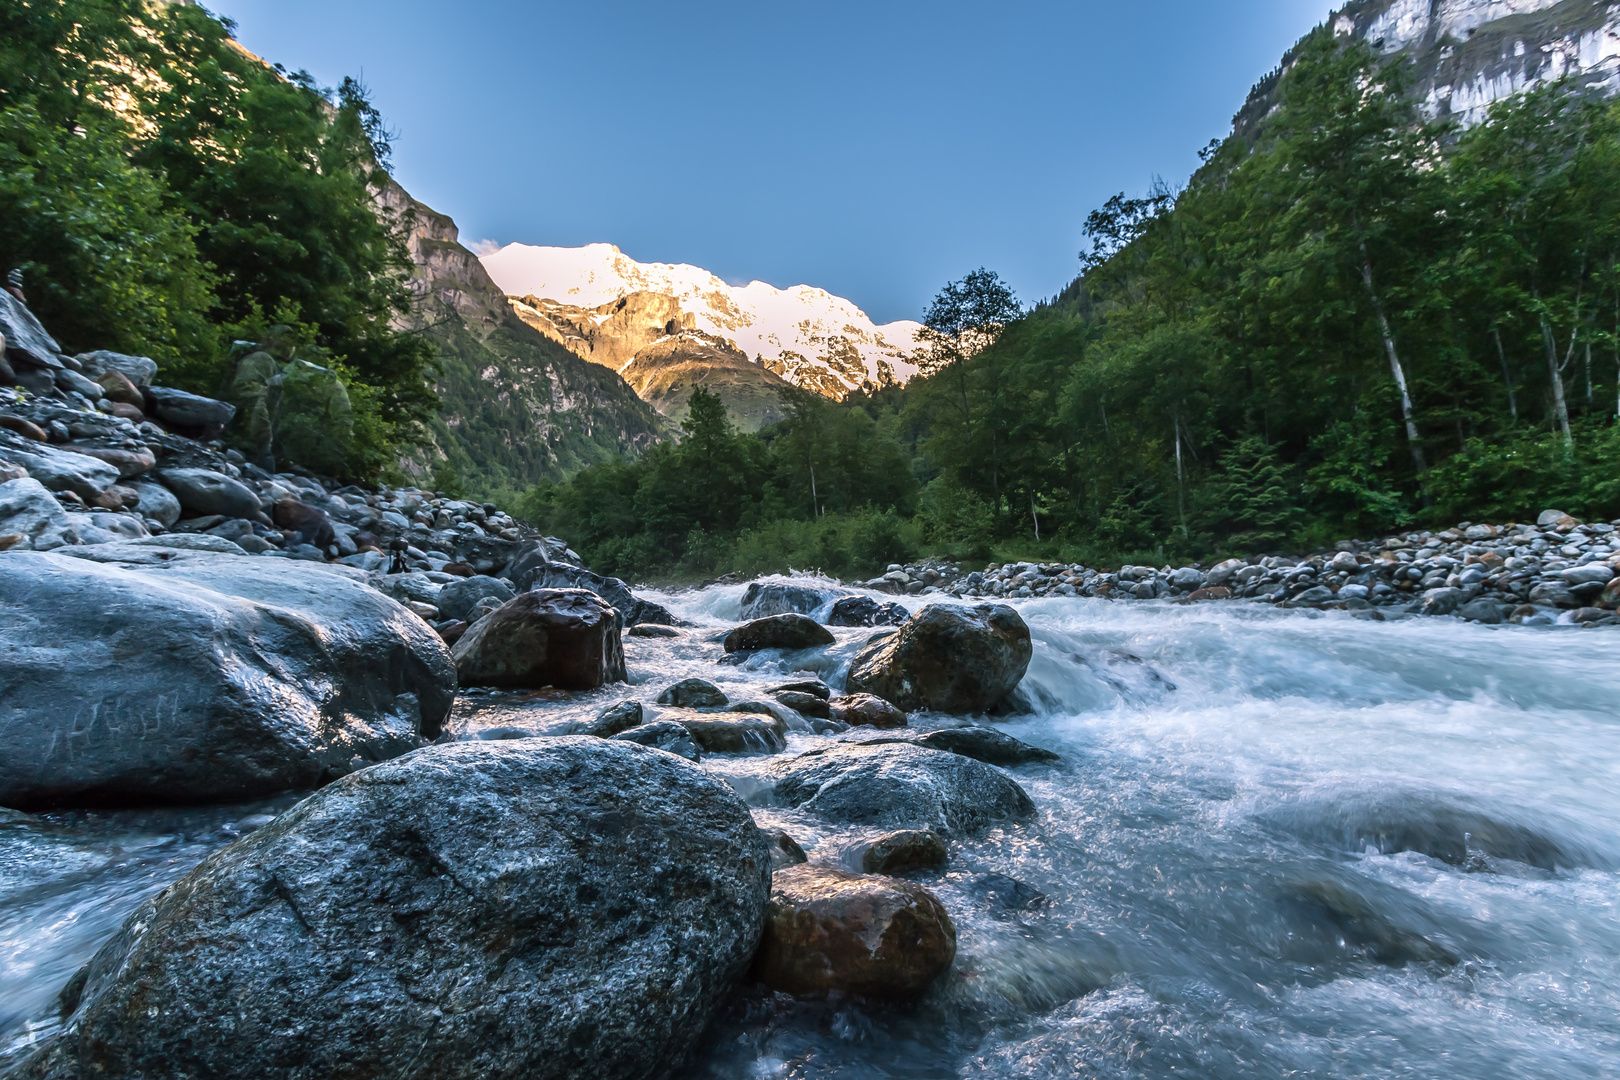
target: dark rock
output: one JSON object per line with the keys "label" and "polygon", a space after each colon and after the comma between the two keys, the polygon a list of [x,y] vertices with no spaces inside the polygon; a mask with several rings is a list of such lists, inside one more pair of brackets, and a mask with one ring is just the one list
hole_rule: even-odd
{"label": "dark rock", "polygon": [[949,713],[985,712],[1001,704],[1016,688],[1031,661],[1032,649],[1028,627],[1014,609],[1003,605],[962,606],[938,604],[923,609],[896,632],[866,645],[852,662],[848,683],[850,691],[874,694],[905,710],[929,709]]}
{"label": "dark rock", "polygon": [[[150,385],[158,370],[158,364],[149,358],[118,353],[106,350],[98,350],[81,354],[77,357],[86,375],[99,381],[111,375],[117,375],[138,389]],[[138,395],[129,403],[138,405],[142,403]],[[109,397],[115,401],[127,400],[122,396],[114,397],[109,393]]]}
{"label": "dark rock", "polygon": [[32,441],[43,443],[49,443],[49,437],[45,430],[26,418],[8,413],[0,413],[0,429],[6,429]]}
{"label": "dark rock", "polygon": [[846,854],[846,861],[863,873],[895,875],[921,870],[938,870],[945,866],[948,856],[945,841],[938,834],[928,830],[896,830],[858,844]]}
{"label": "dark rock", "polygon": [[603,576],[569,563],[556,561],[557,547],[544,541],[536,541],[519,550],[501,573],[520,592],[532,589],[583,589],[596,593],[616,610],[622,627],[640,624],[673,625],[675,620],[672,614],[658,604],[638,599],[623,580]]}
{"label": "dark rock", "polygon": [[3,342],[5,356],[20,373],[22,368],[62,369],[61,349],[56,340],[50,335],[25,303],[4,289],[0,289],[0,342]]}
{"label": "dark rock", "polygon": [[729,700],[725,693],[712,683],[698,678],[688,678],[667,688],[657,698],[657,704],[688,708],[718,708],[727,705]]}
{"label": "dark rock", "polygon": [[135,478],[151,470],[156,465],[156,458],[152,451],[144,447],[128,449],[124,448],[87,445],[67,444],[62,449],[99,460],[114,467],[122,480]]}
{"label": "dark rock", "polygon": [[832,694],[831,688],[818,679],[806,679],[773,686],[766,691],[773,696],[783,692],[808,694],[830,701]]}
{"label": "dark rock", "polygon": [[483,600],[492,599],[503,605],[517,595],[510,585],[500,578],[482,575],[475,575],[445,584],[433,601],[446,619],[470,620],[473,616],[473,609]]}
{"label": "dark rock", "polygon": [[773,871],[789,866],[802,864],[807,861],[807,857],[801,845],[783,830],[776,830],[767,834]]}
{"label": "dark rock", "polygon": [[830,717],[852,726],[863,726],[881,729],[904,728],[908,722],[907,714],[891,703],[871,694],[858,693],[841,697],[832,704]]}
{"label": "dark rock", "polygon": [[600,738],[612,738],[640,725],[644,718],[644,709],[640,702],[632,700],[626,700],[609,707],[601,713],[592,721],[582,727],[579,733]]}
{"label": "dark rock", "polygon": [[[323,550],[331,546],[337,540],[332,520],[325,511],[291,497],[284,497],[274,502],[270,511],[272,522],[295,543],[308,544]],[[446,615],[450,618],[460,618],[464,615]]]}
{"label": "dark rock", "polygon": [[186,516],[222,515],[227,517],[250,518],[261,512],[262,504],[257,495],[243,483],[219,473],[199,468],[165,468],[157,471],[156,476],[178,499]]}
{"label": "dark rock", "polygon": [[734,629],[725,636],[723,646],[727,653],[747,652],[765,649],[780,649],[795,650],[822,647],[833,644],[836,640],[830,632],[810,618],[800,614],[782,614],[752,621]]}
{"label": "dark rock", "polygon": [[0,460],[20,466],[33,478],[54,492],[70,492],[86,503],[91,503],[121,478],[117,469],[92,457],[67,451],[7,432],[0,440]]}
{"label": "dark rock", "polygon": [[827,596],[823,591],[805,586],[779,582],[756,582],[749,584],[741,602],[740,616],[745,620],[755,620],[783,614],[795,614],[810,615],[826,602]]}
{"label": "dark rock", "polygon": [[588,690],[627,679],[618,625],[613,610],[598,595],[582,590],[545,590],[522,593],[473,625],[456,644],[453,654],[461,685],[535,689],[551,686],[567,690]]}
{"label": "dark rock", "polygon": [[832,715],[832,707],[827,700],[817,695],[788,690],[774,691],[772,697],[783,705],[805,716],[826,719],[830,719]]}
{"label": "dark rock", "polygon": [[1382,888],[1368,883],[1364,889],[1339,880],[1325,879],[1300,882],[1287,887],[1282,898],[1285,910],[1304,926],[1286,938],[1291,952],[1297,959],[1318,963],[1346,954],[1392,967],[1420,964],[1454,965],[1462,958],[1451,946],[1380,903]]}
{"label": "dark rock", "polygon": [[613,741],[630,742],[668,752],[691,761],[698,761],[701,757],[701,750],[685,727],[673,721],[659,720],[634,727],[611,737]]}
{"label": "dark rock", "polygon": [[754,970],[762,982],[773,989],[803,996],[837,992],[880,998],[907,999],[921,994],[950,968],[956,953],[956,930],[944,908],[930,892],[913,883],[882,877],[855,875],[830,868],[802,865],[778,870],[774,876],[762,943]]}
{"label": "dark rock", "polygon": [[[8,553],[0,584],[0,705],[0,805],[223,801],[317,786],[367,763],[397,756],[438,735],[454,696],[455,678],[446,650],[428,627],[348,573],[318,566],[132,541],[69,549],[60,554]],[[186,537],[234,549],[214,537]]]}
{"label": "dark rock", "polygon": [[974,833],[1002,823],[1033,818],[1035,805],[1019,785],[995,767],[955,754],[907,744],[841,744],[812,751],[771,766],[776,796],[786,805],[799,807],[837,823],[892,828],[930,829],[948,836]]}
{"label": "dark rock", "polygon": [[659,1076],[678,1071],[757,950],[771,873],[766,839],[727,786],[668,756],[594,739],[565,738],[438,746],[337,782],[211,859],[139,910],[75,980],[66,997],[70,1025],[56,1053],[82,1075],[130,1077],[502,1077]]}
{"label": "dark rock", "polygon": [[1044,907],[1049,903],[1049,898],[1031,885],[1007,875],[993,872],[973,875],[964,882],[964,890],[986,907],[1001,915],[1031,911]]}
{"label": "dark rock", "polygon": [[910,612],[904,607],[896,603],[884,603],[865,596],[848,596],[840,599],[834,603],[827,620],[828,625],[853,627],[900,626],[910,618]]}
{"label": "dark rock", "polygon": [[97,377],[96,383],[101,389],[102,395],[111,402],[122,404],[144,411],[144,396],[139,387],[120,371],[110,370]]}
{"label": "dark rock", "polygon": [[993,728],[974,726],[942,729],[925,733],[914,739],[918,745],[961,755],[993,765],[1012,766],[1036,763],[1052,763],[1062,759],[1055,753],[1026,743]]}
{"label": "dark rock", "polygon": [[172,388],[150,386],[145,389],[146,412],[174,431],[188,436],[210,438],[219,435],[235,416],[236,407],[229,403]]}
{"label": "dark rock", "polygon": [[735,755],[780,753],[785,747],[785,726],[776,717],[753,714],[712,714],[670,709],[660,715],[661,719],[670,719],[681,725],[703,753]]}

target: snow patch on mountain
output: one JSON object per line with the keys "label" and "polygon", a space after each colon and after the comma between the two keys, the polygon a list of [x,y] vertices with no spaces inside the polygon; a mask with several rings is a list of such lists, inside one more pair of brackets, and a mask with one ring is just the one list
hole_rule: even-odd
{"label": "snow patch on mountain", "polygon": [[599,243],[574,248],[510,244],[482,257],[483,265],[501,290],[514,299],[532,298],[583,309],[603,308],[635,293],[652,293],[674,298],[694,329],[724,340],[750,359],[795,384],[838,399],[863,386],[907,382],[915,373],[920,324],[904,320],[878,326],[854,302],[802,283],[785,289],[758,280],[734,287],[708,270],[687,264],[641,263],[611,244]]}

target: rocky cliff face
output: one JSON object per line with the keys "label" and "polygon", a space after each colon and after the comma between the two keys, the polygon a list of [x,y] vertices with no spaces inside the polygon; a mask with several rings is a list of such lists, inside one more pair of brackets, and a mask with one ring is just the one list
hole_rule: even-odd
{"label": "rocky cliff face", "polygon": [[728,340],[700,329],[695,314],[683,310],[678,298],[658,292],[634,292],[602,305],[587,308],[533,296],[511,299],[512,309],[525,324],[586,360],[613,370],[659,412],[677,422],[685,416],[693,389],[701,385],[722,398],[735,422],[750,432],[784,417],[783,398],[796,390],[776,372],[753,362]]}
{"label": "rocky cliff face", "polygon": [[[1352,0],[1329,19],[1334,33],[1361,38],[1387,55],[1406,53],[1416,64],[1419,91],[1431,116],[1453,118],[1465,126],[1480,122],[1493,104],[1548,82],[1569,78],[1605,93],[1620,92],[1620,3],[1615,0]],[[1270,107],[1275,74],[1259,84],[1236,120],[1239,130],[1259,120]]]}
{"label": "rocky cliff face", "polygon": [[416,200],[394,183],[380,197],[382,211],[401,223],[417,270],[413,286],[417,299],[409,323],[433,339],[443,360],[438,386],[443,404],[433,426],[434,448],[407,466],[424,471],[443,461],[464,478],[486,487],[522,488],[539,480],[559,478],[582,467],[643,449],[669,433],[669,425],[617,374],[605,367],[589,363],[519,319],[474,254],[461,244],[453,220]]}
{"label": "rocky cliff face", "polygon": [[[907,381],[917,371],[913,359],[920,325],[906,321],[879,326],[850,301],[804,284],[783,290],[760,281],[734,287],[705,269],[687,265],[637,262],[612,245],[560,248],[512,244],[482,258],[493,280],[511,297],[522,320],[585,359],[614,368],[636,385],[635,370],[668,369],[671,357],[681,357],[680,366],[695,377],[712,354],[725,357],[726,377],[718,382],[731,407],[739,422],[756,425],[762,415],[753,406],[789,385],[838,400],[861,388]],[[674,399],[677,411],[684,397],[653,401],[663,410]],[[739,357],[754,369],[751,375],[731,361]]]}

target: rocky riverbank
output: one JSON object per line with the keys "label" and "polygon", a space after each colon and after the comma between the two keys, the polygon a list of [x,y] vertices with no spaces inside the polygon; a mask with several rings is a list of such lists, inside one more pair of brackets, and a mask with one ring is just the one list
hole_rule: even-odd
{"label": "rocky riverbank", "polygon": [[942,594],[962,598],[1090,597],[1117,600],[1165,600],[1188,603],[1238,599],[1292,608],[1346,610],[1383,618],[1417,615],[1453,616],[1483,624],[1620,626],[1620,521],[1583,523],[1558,510],[1547,510],[1534,523],[1486,524],[1464,523],[1444,531],[1417,531],[1376,540],[1342,542],[1335,550],[1301,557],[1273,556],[1225,560],[1209,566],[1126,566],[1108,571],[1078,564],[1012,563],[969,572],[950,562],[892,566],[880,577],[861,583],[863,588],[902,595]]}

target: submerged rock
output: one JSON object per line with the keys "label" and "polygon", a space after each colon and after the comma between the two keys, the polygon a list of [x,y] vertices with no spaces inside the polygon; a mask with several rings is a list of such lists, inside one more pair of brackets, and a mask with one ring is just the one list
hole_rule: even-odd
{"label": "submerged rock", "polygon": [[703,752],[713,754],[772,754],[781,752],[785,747],[785,725],[773,715],[761,715],[753,713],[703,713],[682,709],[666,709],[661,712],[659,720],[671,720],[680,725]]}
{"label": "submerged rock", "polygon": [[948,914],[933,894],[915,883],[801,864],[776,871],[755,971],[768,987],[798,995],[838,992],[883,998],[912,998],[923,992],[950,968],[956,953],[956,930]]}
{"label": "submerged rock", "polygon": [[862,842],[847,852],[846,860],[863,873],[894,875],[920,870],[936,870],[944,867],[948,857],[946,842],[938,834],[929,830],[895,830]]}
{"label": "submerged rock", "polygon": [[823,647],[833,644],[836,640],[830,632],[810,618],[799,614],[782,614],[754,620],[734,629],[725,636],[723,646],[727,653],[749,652],[765,649],[779,649],[794,650]]}
{"label": "submerged rock", "polygon": [[742,599],[740,613],[744,620],[755,620],[783,614],[795,614],[810,615],[819,609],[826,601],[828,594],[822,589],[782,582],[756,582],[749,584]]}
{"label": "submerged rock", "polygon": [[[320,785],[368,763],[399,755],[438,735],[454,694],[455,676],[446,651],[432,630],[346,572],[306,563],[169,547],[135,540],[50,553],[7,553],[0,579],[0,687],[0,804],[14,806],[95,802],[222,801]],[[200,546],[230,544],[213,537],[186,537]]]}
{"label": "submerged rock", "polygon": [[1052,763],[1061,760],[1056,753],[1033,746],[995,729],[978,726],[938,729],[919,735],[915,741],[920,745],[961,755],[994,765],[1013,766],[1037,763]]}
{"label": "submerged rock", "polygon": [[525,689],[556,688],[583,691],[627,679],[619,630],[614,611],[596,594],[583,590],[544,590],[522,593],[470,627],[455,644],[453,654],[461,685]]}
{"label": "submerged rock", "polygon": [[702,755],[701,749],[684,726],[674,721],[660,720],[647,723],[643,723],[612,736],[612,741],[624,741],[665,751],[691,761],[699,761]]}
{"label": "submerged rock", "polygon": [[687,678],[665,689],[656,700],[658,704],[689,708],[718,708],[727,705],[729,700],[723,691],[712,683],[699,678]]}
{"label": "submerged rock", "polygon": [[786,805],[799,807],[835,822],[889,828],[929,829],[948,836],[971,834],[1001,823],[1032,819],[1036,809],[1025,790],[995,767],[958,755],[903,743],[874,745],[845,743],[814,750],[774,765],[771,770],[776,796]]}
{"label": "submerged rock", "polygon": [[906,713],[891,703],[871,694],[857,693],[841,697],[831,703],[830,717],[848,725],[884,729],[904,728],[909,721]]}
{"label": "submerged rock", "polygon": [[853,660],[848,680],[849,691],[874,694],[905,710],[927,709],[949,713],[977,713],[989,711],[1004,702],[1021,681],[1033,654],[1028,627],[1014,609],[1003,605],[960,606],[944,604],[928,606],[893,633],[869,643]]}
{"label": "submerged rock", "polygon": [[826,621],[830,626],[858,627],[900,626],[910,618],[910,612],[899,604],[891,602],[881,602],[865,596],[848,596],[835,602]]}
{"label": "submerged rock", "polygon": [[667,755],[592,738],[441,745],[360,773],[329,787],[202,865],[140,909],[77,977],[65,997],[69,1029],[23,1075],[44,1076],[56,1065],[81,1075],[215,1078],[662,1076],[677,1071],[757,949],[769,890],[770,854],[747,809],[726,785]]}

